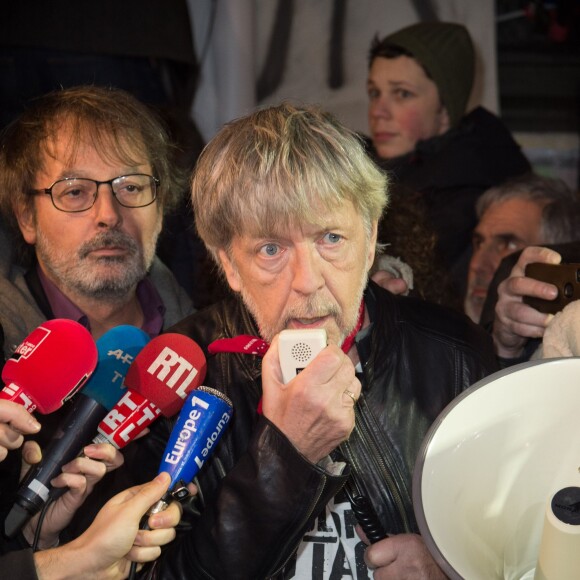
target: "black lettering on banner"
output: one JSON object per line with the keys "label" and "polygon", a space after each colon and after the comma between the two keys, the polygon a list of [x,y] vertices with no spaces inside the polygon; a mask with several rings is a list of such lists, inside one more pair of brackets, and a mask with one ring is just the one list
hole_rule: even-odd
{"label": "black lettering on banner", "polygon": [[[353,511],[345,507],[344,511],[330,512],[332,523],[326,517],[326,513],[320,514],[313,522],[308,534],[303,537],[303,542],[311,545],[311,570],[309,576],[313,580],[345,580],[349,578],[356,578],[356,580],[370,580],[369,571],[364,560],[364,554],[367,546],[360,540],[355,545],[353,541],[358,538],[355,529],[357,522]],[[298,562],[293,558],[289,564],[291,568],[287,572],[286,578],[294,578],[297,572]],[[349,561],[346,555],[345,548],[341,538],[348,542],[349,550],[354,550],[354,562]],[[307,565],[302,567],[300,578],[304,575],[309,566],[307,562],[302,563]]]}
{"label": "black lettering on banner", "polygon": [[341,580],[345,577],[352,577],[352,573],[348,564],[346,560],[344,548],[342,543],[340,543],[336,552],[334,561],[332,564],[331,572],[328,580]]}
{"label": "black lettering on banner", "polygon": [[344,513],[344,517],[345,521],[344,522],[345,532],[346,538],[352,538],[356,536],[355,528],[358,522],[354,513],[351,509],[347,509]]}
{"label": "black lettering on banner", "polygon": [[[326,520],[326,513],[322,512],[316,519],[312,527],[309,531],[312,534],[306,534],[303,538],[303,542],[326,543],[336,543],[338,540],[337,536],[334,530],[328,527]],[[328,536],[320,535],[322,534],[329,534]]]}
{"label": "black lettering on banner", "polygon": [[313,548],[312,571],[312,580],[324,580],[325,548],[324,544],[314,543]]}
{"label": "black lettering on banner", "polygon": [[319,532],[327,533],[329,532],[333,532],[333,531],[328,525],[326,519],[326,514],[327,513],[323,512],[318,516],[317,520],[318,526],[317,528]]}
{"label": "black lettering on banner", "polygon": [[330,514],[332,518],[336,532],[335,533],[339,538],[342,537],[342,525],[341,518],[340,514],[339,514],[335,512],[331,512]]}

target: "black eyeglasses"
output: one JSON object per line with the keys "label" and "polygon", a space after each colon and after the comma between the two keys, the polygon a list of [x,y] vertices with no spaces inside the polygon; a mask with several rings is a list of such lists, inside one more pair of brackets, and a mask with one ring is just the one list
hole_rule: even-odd
{"label": "black eyeglasses", "polygon": [[99,186],[105,184],[110,185],[114,197],[121,206],[129,208],[138,208],[147,206],[153,203],[157,196],[157,188],[160,184],[159,180],[151,175],[143,174],[131,174],[117,177],[107,181],[100,181],[84,178],[67,178],[56,181],[48,188],[33,191],[37,193],[43,193],[49,195],[55,208],[64,212],[82,212],[92,208],[97,199]]}

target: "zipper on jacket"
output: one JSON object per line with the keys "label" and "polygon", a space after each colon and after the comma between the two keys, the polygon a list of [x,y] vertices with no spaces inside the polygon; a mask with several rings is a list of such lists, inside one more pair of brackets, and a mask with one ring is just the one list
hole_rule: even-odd
{"label": "zipper on jacket", "polygon": [[[385,484],[385,490],[392,503],[386,507],[394,521],[400,521],[404,531],[408,533],[412,531],[406,511],[402,493],[398,481],[402,481],[402,475],[391,455],[391,450],[387,447],[383,452],[367,424],[367,417],[361,412],[359,405],[355,405],[355,429],[358,433],[362,446],[369,451],[370,458],[376,466]],[[352,448],[347,441],[341,447],[347,459],[351,462],[355,473],[360,474],[360,464],[357,460]],[[388,534],[393,531],[387,530]]]}

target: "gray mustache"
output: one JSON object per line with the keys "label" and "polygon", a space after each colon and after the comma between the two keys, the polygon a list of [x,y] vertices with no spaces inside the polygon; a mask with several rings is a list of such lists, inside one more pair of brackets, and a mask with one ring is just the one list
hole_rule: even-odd
{"label": "gray mustache", "polygon": [[79,250],[79,255],[81,258],[85,258],[93,251],[106,248],[119,247],[124,249],[132,253],[138,253],[138,248],[137,243],[128,235],[119,231],[109,231],[98,234],[91,240],[82,244]]}

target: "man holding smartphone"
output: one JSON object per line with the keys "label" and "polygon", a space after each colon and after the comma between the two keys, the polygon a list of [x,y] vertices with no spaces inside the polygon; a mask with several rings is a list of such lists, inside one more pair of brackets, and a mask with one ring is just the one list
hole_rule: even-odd
{"label": "man holding smartphone", "polygon": [[519,254],[508,275],[499,285],[497,289],[498,296],[492,330],[494,344],[502,366],[508,366],[527,361],[538,347],[548,326],[554,318],[553,304],[557,303],[563,306],[569,301],[565,296],[559,297],[565,290],[565,284],[561,271],[569,272],[572,277],[569,283],[577,294],[576,266],[569,266],[562,264],[555,277],[542,275],[535,277],[529,275],[528,267],[533,264],[557,267],[563,262],[580,262],[580,245],[578,241],[546,247],[532,246],[526,248]]}
{"label": "man holding smartphone", "polygon": [[[224,392],[233,401],[234,419],[197,481],[203,503],[184,534],[166,551],[156,566],[162,578],[329,578],[345,573],[354,577],[385,566],[396,577],[443,577],[419,535],[413,512],[410,487],[414,462],[425,433],[442,408],[467,387],[496,369],[490,336],[460,314],[426,302],[392,294],[367,280],[375,254],[377,222],[388,200],[388,177],[370,161],[356,135],[319,109],[284,104],[259,111],[225,126],[206,148],[197,165],[191,187],[197,230],[227,279],[235,295],[195,314],[170,329],[191,336],[207,352],[207,384]],[[329,344],[286,383],[280,363],[280,332],[290,330],[324,329]],[[342,488],[354,473],[361,494],[367,498],[389,536],[367,548],[355,531],[356,519]],[[171,425],[161,420],[141,442],[137,442],[122,471],[146,477],[162,450]]]}
{"label": "man holding smartphone", "polygon": [[464,304],[465,313],[475,322],[480,322],[489,287],[496,272],[503,258],[528,246],[568,242],[576,238],[579,234],[577,222],[578,213],[578,197],[562,180],[529,173],[487,190],[477,201],[476,208],[478,223],[473,232],[473,246],[467,278],[467,289]]}

